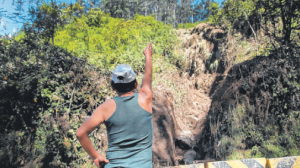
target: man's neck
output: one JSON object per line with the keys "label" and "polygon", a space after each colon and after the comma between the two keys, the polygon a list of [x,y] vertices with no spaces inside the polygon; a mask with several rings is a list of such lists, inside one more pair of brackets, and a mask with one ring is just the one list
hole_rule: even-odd
{"label": "man's neck", "polygon": [[130,96],[134,94],[134,91],[132,91],[124,93],[118,92],[117,93],[119,97],[123,97]]}

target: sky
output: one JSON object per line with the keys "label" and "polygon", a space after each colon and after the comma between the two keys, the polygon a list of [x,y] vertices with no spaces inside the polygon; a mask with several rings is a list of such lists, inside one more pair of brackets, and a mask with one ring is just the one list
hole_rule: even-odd
{"label": "sky", "polygon": [[[12,14],[15,13],[19,13],[19,10],[15,8],[17,6],[12,4],[18,0],[0,0],[0,35],[7,35],[11,34],[12,35],[18,31],[22,26],[24,24],[22,19],[14,18],[10,18],[7,16],[16,16]],[[23,11],[20,11],[21,14],[23,14],[27,15],[28,13],[28,8],[31,7],[36,7],[36,4],[32,2],[31,3],[29,2],[33,0],[22,0],[26,2],[24,4],[22,7]],[[77,1],[75,0],[53,0],[59,3],[63,2],[68,3],[73,3],[73,4]],[[214,1],[220,3],[224,1],[225,0],[216,0]],[[2,13],[2,18],[1,15],[1,11],[5,11],[3,12]],[[49,1],[50,3],[50,0],[45,0],[46,2]]]}
{"label": "sky", "polygon": [[[18,31],[22,27],[23,23],[22,19],[14,18],[11,19],[7,16],[15,16],[12,14],[20,11],[17,8],[16,10],[16,5],[14,5],[12,4],[18,0],[0,0],[0,12],[3,11],[4,11],[2,14],[2,18],[0,15],[0,35],[7,35],[11,34],[11,35]],[[36,7],[36,4],[32,2],[31,4],[30,1],[31,0],[22,0],[25,1],[25,2],[21,9],[25,10],[20,12],[21,13],[27,15],[29,7]],[[77,1],[75,0],[56,0],[57,3],[64,2],[69,3],[73,3],[73,4]],[[49,1],[50,3],[50,0],[45,0],[46,2]],[[1,16],[1,12],[0,14]]]}
{"label": "sky", "polygon": [[[17,11],[13,5],[12,4],[12,0],[0,0],[0,10],[4,12],[1,18],[0,23],[0,34],[2,35],[16,32],[18,28],[22,25],[21,23],[17,23],[16,21],[11,20],[6,16],[11,16],[13,13]],[[25,5],[27,6],[24,6],[25,9],[28,9],[28,4]]]}

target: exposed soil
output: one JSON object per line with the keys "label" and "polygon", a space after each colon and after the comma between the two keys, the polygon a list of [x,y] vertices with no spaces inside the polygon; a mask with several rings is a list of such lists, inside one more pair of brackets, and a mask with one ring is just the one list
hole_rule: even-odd
{"label": "exposed soil", "polygon": [[[221,58],[220,43],[220,39],[224,36],[224,32],[206,24],[200,24],[193,29],[185,30],[177,30],[178,37],[180,38],[182,47],[181,51],[184,55],[186,59],[186,68],[185,72],[174,74],[168,79],[173,82],[175,90],[169,89],[168,86],[162,83],[157,85],[153,88],[154,96],[154,105],[153,109],[154,125],[154,143],[153,147],[154,157],[154,163],[157,165],[166,165],[190,164],[193,160],[197,160],[203,157],[198,151],[198,146],[199,136],[203,129],[207,114],[210,108],[211,100],[209,96],[213,83],[218,75],[217,68],[211,68],[210,65]],[[167,79],[167,76],[162,77]]]}

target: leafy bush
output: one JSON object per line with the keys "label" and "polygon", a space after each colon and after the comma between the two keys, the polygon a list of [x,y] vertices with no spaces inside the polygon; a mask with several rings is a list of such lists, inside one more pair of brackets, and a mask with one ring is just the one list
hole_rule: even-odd
{"label": "leafy bush", "polygon": [[[215,24],[220,24],[220,21],[222,20],[220,20],[222,16],[222,12],[219,8],[219,4],[215,2],[211,2],[211,4],[209,8],[209,9],[211,12],[210,16],[207,18],[207,22],[208,21]],[[224,2],[227,3],[228,3],[228,1]]]}
{"label": "leafy bush", "polygon": [[[85,116],[90,115],[97,106],[106,99],[106,96],[112,96],[112,91],[109,86],[108,73],[97,69],[83,61],[73,56],[65,50],[48,44],[37,38],[37,34],[29,33],[18,42],[5,40],[0,46],[0,114],[1,118],[0,127],[0,163],[1,167],[79,167],[88,160],[88,155],[84,152],[76,138],[76,131],[81,123],[85,120]],[[102,147],[107,145],[105,141],[98,139],[104,139],[105,131],[103,128],[99,131],[95,131],[91,134],[93,143],[102,153],[106,150]],[[97,136],[97,141],[93,140]]]}
{"label": "leafy bush", "polygon": [[300,73],[297,67],[300,66],[299,58],[300,48],[296,45],[291,45],[288,47],[284,46],[274,51],[267,57],[261,56],[234,66],[228,71],[228,75],[221,85],[222,87],[215,91],[212,102],[213,102],[207,118],[205,132],[202,137],[205,142],[201,142],[202,149],[212,149],[207,151],[208,156],[212,156],[218,159],[236,158],[238,154],[232,151],[239,150],[242,157],[281,157],[298,154],[300,143],[299,137],[300,133],[299,125],[300,119],[299,113],[300,109],[299,103],[300,99],[299,95],[300,89],[299,85]]}
{"label": "leafy bush", "polygon": [[95,65],[100,68],[104,68],[112,70],[115,65],[122,63],[128,64],[138,71],[142,71],[144,64],[142,51],[146,45],[150,42],[153,44],[154,53],[153,58],[155,63],[156,58],[163,56],[166,58],[165,60],[175,64],[178,62],[182,61],[180,56],[176,56],[173,52],[177,39],[170,25],[165,25],[161,22],[157,21],[151,16],[144,17],[144,16],[136,14],[133,20],[126,21],[123,19],[113,18],[101,11],[96,9],[93,9],[85,15],[73,19],[71,23],[62,28],[61,26],[56,33],[55,38],[55,44],[67,50],[72,53],[77,57],[82,58],[87,58],[88,62]]}
{"label": "leafy bush", "polygon": [[240,28],[245,24],[246,20],[245,13],[248,17],[252,15],[255,9],[255,0],[246,1],[238,0],[229,0],[225,1],[223,6],[224,7],[220,8],[218,3],[214,2],[212,2],[209,8],[210,12],[211,10],[211,15],[206,20],[214,24],[222,26],[225,26],[226,29],[236,28]]}
{"label": "leafy bush", "polygon": [[[138,73],[144,70],[144,64],[142,50],[149,42],[153,43],[154,55],[153,54],[154,71],[160,71],[173,64],[179,67],[183,64],[183,56],[173,54],[173,49],[178,42],[171,26],[154,20],[152,16],[144,17],[137,14],[133,20],[115,19],[95,8],[87,13],[74,16],[72,13],[82,10],[78,4],[73,12],[69,7],[62,10],[61,17],[65,20],[70,20],[69,24],[56,28],[54,37],[46,37],[33,23],[32,27],[25,26],[24,31],[17,36],[15,41],[5,40],[0,47],[0,82],[4,84],[0,86],[0,115],[2,119],[0,123],[0,166],[5,167],[71,167],[92,166],[88,163],[89,158],[80,145],[76,138],[76,131],[81,123],[92,113],[95,108],[108,98],[114,96],[109,84],[110,74],[108,70],[112,69],[115,64],[126,63],[132,66]],[[95,131],[91,133],[92,142],[99,152],[105,155],[107,145],[105,129],[101,127]],[[55,46],[51,45],[53,39]]]}

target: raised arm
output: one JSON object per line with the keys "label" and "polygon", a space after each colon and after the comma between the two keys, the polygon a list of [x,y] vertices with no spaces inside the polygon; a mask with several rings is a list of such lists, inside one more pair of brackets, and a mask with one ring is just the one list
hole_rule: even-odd
{"label": "raised arm", "polygon": [[152,59],[152,44],[150,43],[143,51],[143,52],[145,56],[145,70],[144,77],[142,83],[141,88],[139,92],[139,102],[142,108],[151,113],[152,113]]}
{"label": "raised arm", "polygon": [[148,91],[152,96],[152,90],[151,92],[152,86],[152,59],[151,61],[152,57],[152,44],[150,43],[143,51],[145,58],[145,70],[144,77],[142,83],[141,90],[143,90],[147,95]]}

